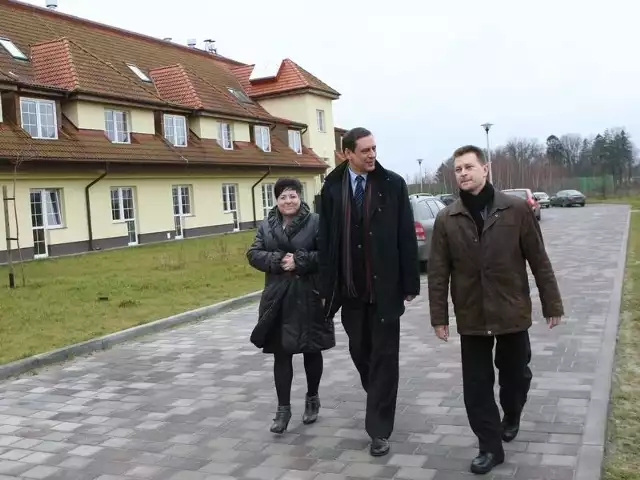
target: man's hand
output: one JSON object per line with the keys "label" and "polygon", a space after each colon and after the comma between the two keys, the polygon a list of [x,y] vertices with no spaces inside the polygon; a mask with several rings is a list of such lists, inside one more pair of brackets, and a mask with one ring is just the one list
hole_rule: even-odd
{"label": "man's hand", "polygon": [[295,264],[294,257],[292,253],[287,253],[283,258],[281,262],[281,265],[284,271],[291,271],[295,270]]}
{"label": "man's hand", "polygon": [[551,329],[557,326],[561,323],[561,317],[551,317],[546,319],[549,329]]}
{"label": "man's hand", "polygon": [[406,296],[405,297],[405,301],[410,302],[416,298],[416,296],[414,295],[408,295]]}
{"label": "man's hand", "polygon": [[445,341],[446,342],[448,341],[449,333],[449,326],[447,325],[441,325],[434,327],[434,329],[437,337],[441,340]]}

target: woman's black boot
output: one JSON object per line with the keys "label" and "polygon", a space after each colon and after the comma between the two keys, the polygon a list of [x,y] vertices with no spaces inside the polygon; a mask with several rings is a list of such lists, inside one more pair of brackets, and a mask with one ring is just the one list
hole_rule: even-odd
{"label": "woman's black boot", "polygon": [[289,422],[291,418],[291,406],[278,406],[277,412],[270,430],[273,433],[281,434],[285,432],[288,426]]}
{"label": "woman's black boot", "polygon": [[305,410],[303,416],[303,423],[307,425],[316,422],[318,415],[320,407],[320,402],[318,394],[311,396],[307,395],[305,401]]}

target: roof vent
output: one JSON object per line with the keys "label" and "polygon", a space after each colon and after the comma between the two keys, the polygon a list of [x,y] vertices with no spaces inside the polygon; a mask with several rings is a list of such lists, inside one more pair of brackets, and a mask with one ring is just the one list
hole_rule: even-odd
{"label": "roof vent", "polygon": [[46,0],[46,7],[53,10],[57,9],[58,5],[58,4],[57,0]]}
{"label": "roof vent", "polygon": [[208,39],[204,41],[205,45],[205,50],[209,53],[213,54],[217,54],[217,49],[215,46],[215,40],[211,39]]}
{"label": "roof vent", "polygon": [[195,48],[197,43],[196,39],[188,39],[187,41],[187,45],[192,48]]}
{"label": "roof vent", "polygon": [[166,37],[162,39],[165,41],[170,42],[172,41],[172,37]]}

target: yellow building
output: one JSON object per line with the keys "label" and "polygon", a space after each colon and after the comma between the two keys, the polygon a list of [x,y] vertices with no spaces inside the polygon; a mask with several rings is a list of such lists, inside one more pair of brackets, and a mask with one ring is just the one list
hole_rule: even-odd
{"label": "yellow building", "polygon": [[[10,236],[19,235],[23,258],[40,258],[253,228],[274,204],[273,185],[279,176],[294,176],[303,182],[305,200],[311,204],[321,185],[322,176],[335,166],[338,142],[344,131],[334,127],[332,104],[340,94],[288,58],[276,65],[248,65],[218,55],[209,43],[205,49],[180,45],[12,1],[0,0],[0,185],[4,185],[15,202],[8,200]],[[0,238],[6,238],[4,209],[0,207]],[[0,264],[7,261],[5,241],[0,243]],[[11,242],[15,259],[17,243]]]}

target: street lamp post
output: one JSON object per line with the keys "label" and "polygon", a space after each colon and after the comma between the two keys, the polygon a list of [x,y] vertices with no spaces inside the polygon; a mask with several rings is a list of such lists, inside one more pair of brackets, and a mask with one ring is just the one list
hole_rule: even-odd
{"label": "street lamp post", "polygon": [[485,123],[481,125],[485,131],[486,132],[487,152],[487,161],[489,168],[488,174],[489,180],[489,182],[493,184],[492,171],[491,155],[489,139],[489,131],[493,124],[489,123]]}
{"label": "street lamp post", "polygon": [[419,165],[420,183],[420,193],[423,193],[423,178],[421,166],[423,160],[421,159],[417,159],[417,161]]}

